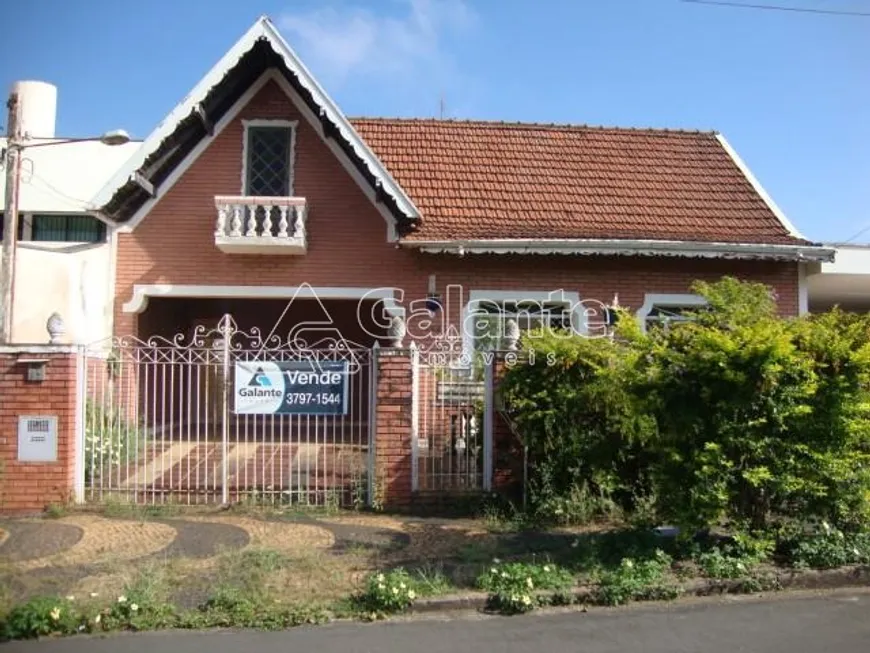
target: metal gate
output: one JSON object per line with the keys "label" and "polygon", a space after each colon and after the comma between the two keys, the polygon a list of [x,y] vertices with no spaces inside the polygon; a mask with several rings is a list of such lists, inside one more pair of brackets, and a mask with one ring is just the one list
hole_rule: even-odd
{"label": "metal gate", "polygon": [[441,356],[422,354],[412,347],[413,406],[412,419],[412,486],[415,491],[448,493],[455,492],[472,492],[490,489],[492,476],[492,431],[493,407],[492,360],[473,366],[457,367]]}
{"label": "metal gate", "polygon": [[[332,338],[310,346],[270,336],[264,338],[258,329],[241,332],[230,315],[225,315],[213,331],[198,326],[190,337],[137,339],[126,337],[88,348],[85,355],[84,392],[84,454],[85,498],[91,502],[112,499],[141,503],[231,503],[245,501],[280,504],[361,506],[369,502],[372,484],[375,368],[371,350]],[[274,363],[289,367],[295,360],[317,365],[339,361],[347,379],[343,389],[342,407],[329,414],[313,414],[303,407],[293,414],[238,414],[234,406],[238,364]]]}

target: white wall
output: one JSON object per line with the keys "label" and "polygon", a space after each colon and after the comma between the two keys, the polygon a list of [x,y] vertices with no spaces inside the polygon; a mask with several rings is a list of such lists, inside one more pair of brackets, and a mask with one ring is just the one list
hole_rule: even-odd
{"label": "white wall", "polygon": [[110,292],[110,279],[111,249],[109,243],[92,244],[54,243],[19,241],[17,246],[12,338],[14,343],[44,343],[48,341],[46,321],[53,312],[58,312],[64,320],[67,332],[64,342],[76,344],[90,344],[111,336],[112,296]]}

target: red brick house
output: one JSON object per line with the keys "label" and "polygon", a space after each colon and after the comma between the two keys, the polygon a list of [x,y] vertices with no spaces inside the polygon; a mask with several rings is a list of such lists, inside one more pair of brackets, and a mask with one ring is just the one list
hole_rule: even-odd
{"label": "red brick house", "polygon": [[[77,474],[81,494],[119,493],[133,500],[227,501],[246,493],[321,503],[334,491],[342,502],[377,501],[379,483],[391,503],[406,505],[415,490],[488,489],[517,465],[516,453],[493,416],[493,373],[473,377],[461,366],[420,363],[415,349],[378,346],[396,345],[397,319],[404,315],[411,342],[440,341],[448,330],[458,330],[464,352],[486,342],[466,324],[468,315],[517,319],[522,327],[549,321],[590,334],[601,322],[586,310],[618,300],[646,323],[698,304],[691,282],[731,275],[773,286],[783,315],[807,311],[806,267],[833,259],[834,250],[806,241],[786,219],[719,133],[443,120],[346,118],[266,18],[259,19],[157,127],[92,201],[110,227],[116,351],[87,356],[78,426],[87,435]],[[365,351],[360,369],[341,393],[341,410],[244,412],[238,398],[273,393],[261,361],[298,364],[300,358],[285,338],[299,329],[332,330]],[[232,315],[240,330],[261,338],[243,352],[213,331],[226,313]],[[270,335],[283,345],[264,355]],[[544,304],[536,314],[522,308],[530,301]],[[96,407],[89,418],[85,398]]]}
{"label": "red brick house", "polygon": [[[155,130],[96,198],[102,215],[117,224],[114,334],[173,335],[231,312],[247,326],[271,327],[300,286],[310,285],[351,338],[372,341],[353,331],[359,299],[391,296],[404,307],[432,292],[443,295],[450,284],[462,285],[467,299],[521,299],[560,289],[570,298],[610,302],[616,294],[621,304],[650,314],[658,301],[678,306],[694,279],[713,279],[728,274],[773,285],[784,314],[806,311],[804,265],[832,258],[832,251],[806,241],[786,219],[719,133],[421,119],[346,118],[265,17],[250,29]],[[305,319],[305,307],[295,305],[280,327]]]}

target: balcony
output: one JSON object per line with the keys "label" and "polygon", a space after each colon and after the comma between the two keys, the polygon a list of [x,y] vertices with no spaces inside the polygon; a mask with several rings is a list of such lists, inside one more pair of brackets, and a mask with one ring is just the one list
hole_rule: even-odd
{"label": "balcony", "polygon": [[305,198],[291,197],[220,196],[216,196],[217,221],[215,233],[215,244],[222,252],[240,254],[283,254],[296,255],[305,254],[307,250],[306,217],[307,203]]}

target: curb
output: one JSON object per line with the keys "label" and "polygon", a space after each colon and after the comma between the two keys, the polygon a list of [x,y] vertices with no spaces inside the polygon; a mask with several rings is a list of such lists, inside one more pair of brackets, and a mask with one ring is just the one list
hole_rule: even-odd
{"label": "curb", "polygon": [[[777,590],[812,590],[870,586],[870,565],[853,565],[829,570],[795,570],[779,571],[764,578]],[[485,611],[489,595],[484,592],[468,592],[418,600],[409,607],[408,613],[415,614],[467,610]],[[745,579],[726,580],[698,579],[680,585],[683,595],[692,596],[710,596],[718,594],[757,593],[745,591]],[[569,592],[576,604],[592,603],[595,588],[591,586],[580,586]],[[541,592],[537,596],[549,598],[561,595],[553,592]]]}

